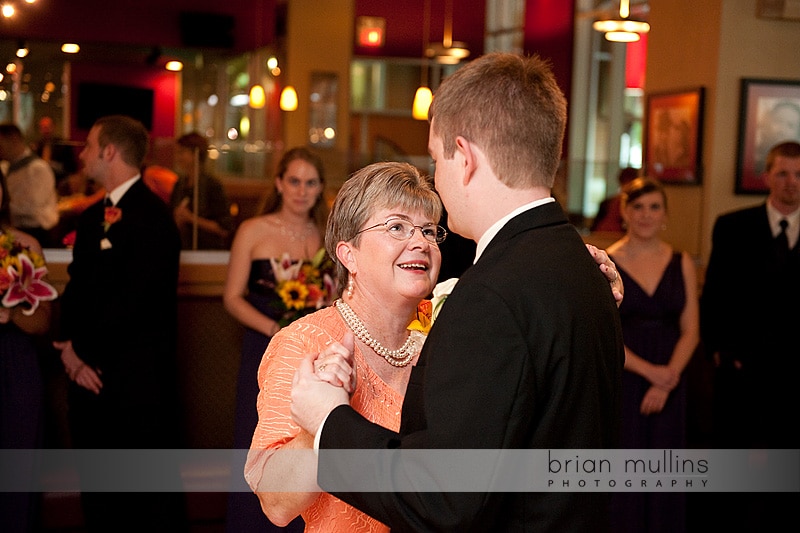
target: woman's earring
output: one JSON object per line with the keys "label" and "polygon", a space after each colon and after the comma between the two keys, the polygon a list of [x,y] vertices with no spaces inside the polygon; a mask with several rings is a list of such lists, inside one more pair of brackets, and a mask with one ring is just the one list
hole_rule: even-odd
{"label": "woman's earring", "polygon": [[348,299],[352,298],[352,296],[354,288],[354,280],[352,276],[352,274],[348,282],[347,291],[347,295]]}

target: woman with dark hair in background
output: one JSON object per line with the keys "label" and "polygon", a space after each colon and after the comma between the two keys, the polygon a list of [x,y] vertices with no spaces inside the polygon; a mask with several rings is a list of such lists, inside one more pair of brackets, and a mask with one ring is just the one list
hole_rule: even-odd
{"label": "woman with dark hair in background", "polygon": [[[270,340],[284,325],[322,304],[328,305],[330,296],[312,300],[307,295],[304,302],[287,302],[282,293],[289,299],[291,292],[282,290],[295,282],[302,282],[305,291],[311,283],[324,294],[325,256],[322,239],[328,214],[328,207],[324,198],[324,171],[321,158],[305,147],[297,147],[287,151],[279,162],[273,186],[259,215],[244,221],[237,230],[232,244],[223,298],[226,310],[245,327],[237,386],[236,412],[234,427],[234,449],[249,449],[258,418],[256,404],[259,387],[257,380],[258,366]],[[252,531],[303,531],[304,523],[299,517],[284,528],[277,528],[267,520],[255,495],[249,491],[242,477],[244,459],[236,462],[231,474],[235,482],[229,497],[226,528],[229,533]],[[239,491],[235,489],[236,483],[243,485]]]}

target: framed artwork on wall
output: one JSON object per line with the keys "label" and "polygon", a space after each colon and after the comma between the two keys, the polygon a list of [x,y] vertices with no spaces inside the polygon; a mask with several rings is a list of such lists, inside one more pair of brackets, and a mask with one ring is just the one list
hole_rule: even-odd
{"label": "framed artwork on wall", "polygon": [[766,194],[768,190],[763,175],[766,156],[771,147],[781,142],[791,140],[800,142],[800,80],[783,80],[742,78],[741,83],[741,94],[737,151],[737,165],[735,191],[738,194]]}
{"label": "framed artwork on wall", "polygon": [[646,102],[645,155],[646,174],[668,184],[699,184],[701,180],[701,163],[704,92],[703,86],[685,90],[647,95]]}

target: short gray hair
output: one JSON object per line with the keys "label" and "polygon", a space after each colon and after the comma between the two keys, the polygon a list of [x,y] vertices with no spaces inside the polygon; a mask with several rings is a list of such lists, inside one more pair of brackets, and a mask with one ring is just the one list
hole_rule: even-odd
{"label": "short gray hair", "polygon": [[395,208],[412,211],[421,211],[434,222],[438,222],[442,214],[442,202],[433,187],[431,178],[420,173],[417,168],[407,163],[395,162],[379,162],[367,166],[355,172],[344,184],[337,195],[328,219],[325,238],[326,250],[335,264],[338,287],[340,291],[347,286],[349,273],[336,256],[337,243],[344,241],[353,241],[354,246],[359,247],[360,235],[356,234],[375,212],[384,208]]}

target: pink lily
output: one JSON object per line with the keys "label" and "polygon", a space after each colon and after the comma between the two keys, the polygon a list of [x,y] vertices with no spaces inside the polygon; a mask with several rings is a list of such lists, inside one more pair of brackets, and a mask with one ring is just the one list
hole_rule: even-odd
{"label": "pink lily", "polygon": [[280,282],[298,279],[298,276],[302,267],[302,262],[297,262],[293,263],[288,253],[284,253],[280,260],[272,258],[270,260],[274,276],[276,281]]}
{"label": "pink lily", "polygon": [[38,307],[40,301],[47,301],[54,300],[58,295],[56,289],[41,279],[47,272],[45,265],[36,269],[30,258],[24,254],[20,254],[18,258],[20,266],[20,272],[12,265],[8,265],[7,269],[11,282],[9,287],[2,299],[2,303],[4,307],[10,308],[22,302],[29,304],[30,308],[22,310],[24,315],[31,316]]}

